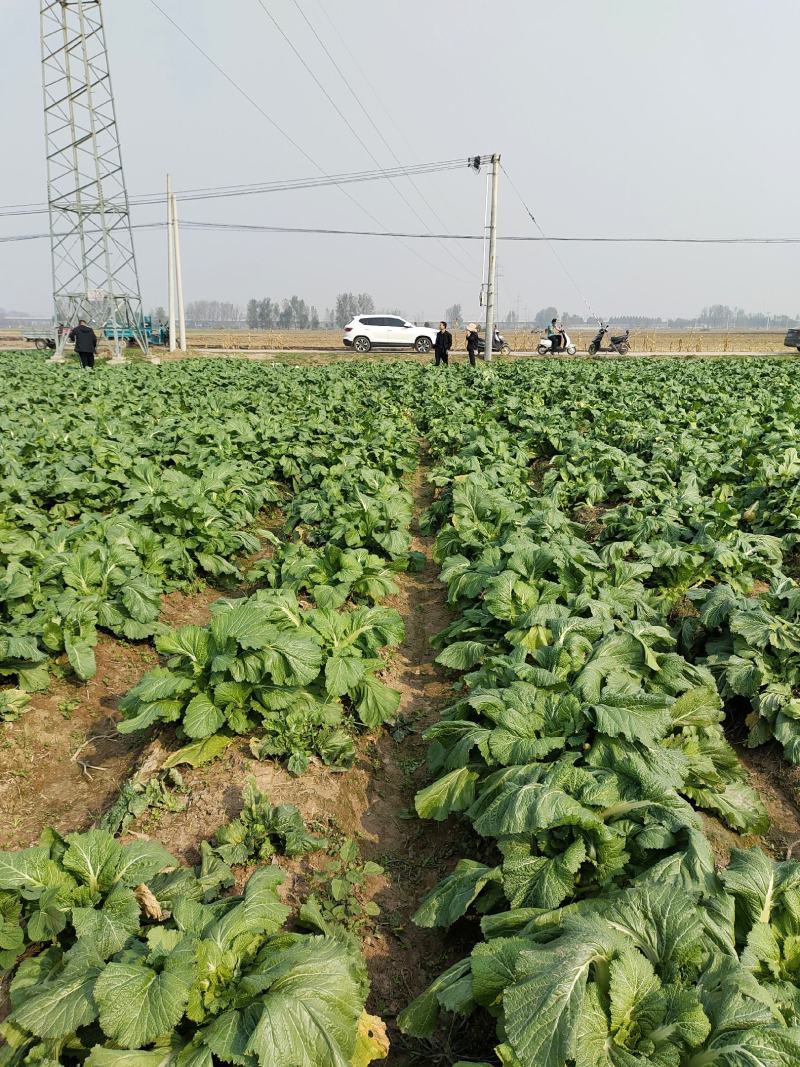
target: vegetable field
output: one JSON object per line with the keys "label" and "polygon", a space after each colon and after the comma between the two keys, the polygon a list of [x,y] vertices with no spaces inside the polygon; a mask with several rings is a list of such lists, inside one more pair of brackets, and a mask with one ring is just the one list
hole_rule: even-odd
{"label": "vegetable field", "polygon": [[800,392],[794,360],[517,362],[440,370],[405,360],[306,367],[208,359],[80,372],[14,353],[0,358],[0,857],[0,1065],[362,1067],[377,1061],[457,1067],[792,1067],[800,1058],[800,808]]}

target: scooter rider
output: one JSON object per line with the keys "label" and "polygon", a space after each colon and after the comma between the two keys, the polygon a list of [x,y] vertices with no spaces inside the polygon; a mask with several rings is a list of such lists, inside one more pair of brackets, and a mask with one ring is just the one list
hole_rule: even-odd
{"label": "scooter rider", "polygon": [[550,326],[547,327],[546,336],[551,340],[551,352],[559,351],[562,347],[564,331],[563,327],[559,326],[556,318],[552,318]]}

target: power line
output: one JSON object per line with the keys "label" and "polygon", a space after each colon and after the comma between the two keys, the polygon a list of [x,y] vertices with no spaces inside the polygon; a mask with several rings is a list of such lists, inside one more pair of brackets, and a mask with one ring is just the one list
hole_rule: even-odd
{"label": "power line", "polygon": [[400,127],[394,122],[388,109],[375,86],[370,80],[363,67],[354,53],[345,37],[340,31],[335,19],[329,14],[323,0],[318,0],[318,7],[331,29],[338,39],[342,47],[346,52],[352,65],[358,72],[366,87],[369,91],[372,99],[378,102],[386,115],[392,123],[407,147],[411,150],[411,145]]}
{"label": "power line", "polygon": [[[264,0],[255,0],[270,22],[275,28],[322,93],[325,98],[346,126],[358,143],[364,150],[376,166],[381,166],[376,156],[333,98],[313,69],[289,36],[284,30],[266,4]],[[425,221],[393,179],[388,179],[394,190],[421,223],[425,226]],[[464,265],[453,255],[452,251],[442,244],[443,248],[461,270]],[[306,19],[309,26],[313,29],[310,22]],[[432,268],[435,264],[428,263]]]}
{"label": "power line", "polygon": [[[353,172],[316,178],[308,177],[239,185],[204,187],[176,192],[176,197],[182,201],[228,198],[316,188],[383,180],[392,177],[440,173],[463,168],[467,164],[464,159],[458,159],[419,164],[401,165],[395,168],[385,168]],[[40,214],[47,214],[49,210],[46,204],[8,205],[0,208],[0,217],[19,217]],[[159,205],[166,202],[165,194],[160,191],[156,193],[140,194],[130,198],[129,203],[135,206]]]}
{"label": "power line", "polygon": [[[225,79],[245,100],[249,103],[323,176],[330,179],[332,176],[273,119],[244,88],[193,39],[161,6],[157,0],[148,0],[151,4]],[[344,187],[340,184],[334,183],[348,199],[374,223],[380,227],[380,221]],[[403,245],[409,251],[418,258],[422,258],[413,248]],[[453,276],[432,264],[426,264],[441,272]]]}
{"label": "power line", "polygon": [[588,299],[584,294],[576,280],[547,237],[510,176],[505,166],[501,165],[512,189],[517,196],[524,209],[550,250],[554,257],[573,286],[592,318],[597,318]]}
{"label": "power line", "polygon": [[[697,237],[627,237],[577,236],[498,235],[497,241],[513,243],[651,244],[730,246],[747,246],[800,245],[800,237],[741,237],[731,238]],[[181,222],[182,229],[228,232],[278,233],[332,236],[349,236],[417,240],[447,240],[483,242],[484,234],[459,234],[378,230],[366,230],[311,227],[298,227],[194,221]],[[49,238],[49,233],[0,236],[0,243],[11,243]],[[134,229],[149,230],[166,228],[165,222],[134,224]]]}
{"label": "power line", "polygon": [[[357,93],[349,79],[329,49],[308,15],[297,0],[291,1],[304,21],[366,119],[381,141],[397,165],[401,165],[400,160],[391,145],[365,105],[361,95]],[[440,226],[446,229],[446,225],[413,179],[409,175],[409,180],[412,186]],[[412,208],[417,218],[424,224],[424,219]]]}

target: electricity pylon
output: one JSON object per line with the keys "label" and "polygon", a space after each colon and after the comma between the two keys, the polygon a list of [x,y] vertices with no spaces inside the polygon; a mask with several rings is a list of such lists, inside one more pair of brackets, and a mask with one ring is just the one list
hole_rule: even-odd
{"label": "electricity pylon", "polygon": [[83,317],[101,334],[108,329],[114,349],[113,362],[122,362],[128,337],[133,339],[146,355],[148,350],[113,95],[101,0],[41,0],[41,37],[54,307],[57,341],[55,360],[62,360],[67,331]]}

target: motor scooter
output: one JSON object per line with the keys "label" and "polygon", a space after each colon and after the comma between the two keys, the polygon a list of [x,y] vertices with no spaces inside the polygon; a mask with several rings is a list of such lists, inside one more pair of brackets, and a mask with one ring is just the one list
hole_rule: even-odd
{"label": "motor scooter", "polygon": [[[492,352],[507,355],[511,352],[510,346],[502,336],[496,331],[493,339],[492,348]],[[485,341],[483,337],[479,337],[478,342],[478,353],[481,354],[485,353]]]}
{"label": "motor scooter", "polygon": [[603,347],[603,340],[609,332],[609,325],[601,322],[597,334],[593,340],[588,346],[587,350],[589,355],[593,355],[602,352],[614,352],[620,354],[627,354],[630,350],[629,338],[630,330],[627,330],[624,335],[609,336],[609,347]]}
{"label": "motor scooter", "polygon": [[551,353],[561,353],[565,352],[571,355],[575,355],[577,350],[576,346],[566,332],[562,332],[560,336],[561,343],[557,349],[553,350],[553,338],[547,337],[541,338],[538,343],[537,351],[539,355],[545,355]]}

